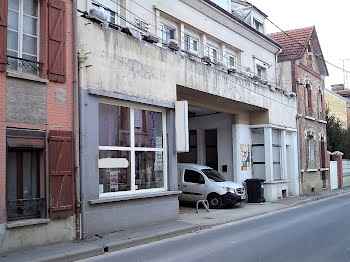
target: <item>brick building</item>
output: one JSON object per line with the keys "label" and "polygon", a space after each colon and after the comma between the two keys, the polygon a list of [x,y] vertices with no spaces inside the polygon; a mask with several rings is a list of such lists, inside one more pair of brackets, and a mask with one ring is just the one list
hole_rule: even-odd
{"label": "brick building", "polygon": [[298,106],[298,110],[297,121],[299,137],[300,171],[300,194],[307,194],[323,188],[329,188],[329,174],[328,165],[326,159],[327,154],[326,131],[324,91],[325,88],[324,81],[325,76],[328,76],[328,71],[323,57],[315,26],[278,33],[271,34],[270,37],[282,45],[283,52],[279,54],[278,59],[279,63],[280,85],[285,88],[289,89],[297,94]]}
{"label": "brick building", "polygon": [[75,238],[73,152],[73,48],[72,2],[67,0],[0,0],[0,253],[26,247],[57,242]]}

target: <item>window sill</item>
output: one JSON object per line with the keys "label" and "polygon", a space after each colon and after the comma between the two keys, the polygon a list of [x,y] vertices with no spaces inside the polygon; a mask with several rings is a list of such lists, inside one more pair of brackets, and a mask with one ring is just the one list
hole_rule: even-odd
{"label": "window sill", "polygon": [[287,183],[290,181],[288,180],[277,180],[275,181],[265,181],[264,184],[278,184]]}
{"label": "window sill", "polygon": [[313,117],[307,116],[305,116],[305,120],[306,119],[314,121],[317,120]]}
{"label": "window sill", "polygon": [[36,82],[47,83],[50,81],[47,79],[41,78],[35,75],[33,75],[21,73],[16,72],[12,71],[7,71],[7,76],[10,77],[22,79],[27,80],[33,81]]}
{"label": "window sill", "polygon": [[20,227],[31,226],[31,225],[48,224],[50,220],[51,219],[36,218],[34,219],[26,219],[15,221],[7,222],[6,226],[7,228],[8,229]]}
{"label": "window sill", "polygon": [[320,170],[316,168],[317,169],[306,169],[305,172],[317,172]]}
{"label": "window sill", "polygon": [[323,120],[318,119],[320,120],[317,121],[324,124],[327,124],[327,121]]}
{"label": "window sill", "polygon": [[164,191],[162,192],[147,193],[139,194],[128,195],[109,197],[103,197],[98,199],[90,200],[87,202],[90,204],[99,204],[104,203],[117,202],[129,200],[133,200],[140,199],[157,197],[175,195],[177,195],[181,193],[181,191]]}
{"label": "window sill", "polygon": [[320,171],[329,171],[329,168],[320,168]]}

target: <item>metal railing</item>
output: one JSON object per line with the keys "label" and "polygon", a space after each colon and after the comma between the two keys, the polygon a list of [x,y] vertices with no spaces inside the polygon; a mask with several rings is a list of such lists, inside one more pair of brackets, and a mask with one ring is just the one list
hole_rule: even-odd
{"label": "metal railing", "polygon": [[7,200],[7,213],[8,219],[30,218],[35,217],[40,217],[40,216],[44,210],[45,206],[45,198],[34,198],[30,199],[25,199]]}
{"label": "metal railing", "polygon": [[[41,70],[43,63],[37,61],[21,58],[15,56],[7,55],[7,64],[9,65],[13,65],[14,63],[17,67],[17,65],[26,69],[32,69],[38,72]],[[14,62],[15,61],[17,62]]]}

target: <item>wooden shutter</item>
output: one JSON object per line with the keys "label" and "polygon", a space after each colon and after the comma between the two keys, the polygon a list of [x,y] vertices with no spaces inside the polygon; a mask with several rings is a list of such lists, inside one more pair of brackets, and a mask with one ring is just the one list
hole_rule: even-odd
{"label": "wooden shutter", "polygon": [[8,0],[0,0],[0,72],[4,72],[6,71],[7,61],[7,28],[8,4]]}
{"label": "wooden shutter", "polygon": [[49,136],[49,166],[50,200],[50,218],[61,218],[71,216],[74,212],[74,187],[73,160],[73,135],[71,131],[50,131]]}
{"label": "wooden shutter", "polygon": [[48,74],[49,80],[62,83],[66,81],[66,39],[67,35],[66,28],[66,13],[65,2],[58,0],[50,0],[48,4],[49,21],[48,24],[49,28],[48,32],[49,38],[49,44],[48,67]]}

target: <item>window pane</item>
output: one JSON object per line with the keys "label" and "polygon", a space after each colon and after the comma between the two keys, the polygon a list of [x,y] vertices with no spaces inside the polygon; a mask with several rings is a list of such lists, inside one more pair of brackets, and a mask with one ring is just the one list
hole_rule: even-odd
{"label": "window pane", "polygon": [[32,18],[27,16],[24,16],[23,19],[23,31],[25,34],[29,34],[32,35],[37,36],[37,19]]}
{"label": "window pane", "polygon": [[264,144],[264,130],[262,129],[253,129],[252,134],[252,143],[255,144]]}
{"label": "window pane", "polygon": [[273,179],[276,180],[281,180],[281,165],[279,164],[273,164]]}
{"label": "window pane", "polygon": [[130,118],[129,108],[120,106],[105,104],[100,103],[99,106],[99,146],[130,146]]}
{"label": "window pane", "polygon": [[272,132],[272,144],[276,145],[280,145],[281,143],[281,132],[279,130],[273,129]]}
{"label": "window pane", "polygon": [[35,0],[23,0],[23,13],[29,15],[37,17],[37,1]]}
{"label": "window pane", "polygon": [[[8,58],[8,63],[7,67],[10,71],[11,70],[17,71],[18,67],[18,61],[17,59],[9,58]],[[18,57],[18,56],[17,52],[7,51],[7,55],[14,56],[14,57]]]}
{"label": "window pane", "polygon": [[124,191],[130,191],[131,187],[130,159],[130,152],[126,151],[99,151],[99,193],[117,192]]}
{"label": "window pane", "polygon": [[38,159],[37,157],[37,153],[33,151],[34,152],[23,152],[23,198],[26,199],[30,199],[38,197],[37,181],[38,177],[37,176],[37,163]]}
{"label": "window pane", "polygon": [[184,46],[186,51],[190,50],[189,49],[189,36],[185,35],[184,40]]}
{"label": "window pane", "polygon": [[266,179],[265,172],[265,164],[253,164],[253,174],[254,178],[257,178]]}
{"label": "window pane", "polygon": [[273,146],[272,148],[273,156],[273,162],[278,162],[282,161],[280,159],[281,151],[281,147],[277,147]]}
{"label": "window pane", "polygon": [[188,182],[192,183],[203,184],[204,179],[202,175],[199,173],[195,171],[191,170],[185,170],[184,178],[184,182]]}
{"label": "window pane", "polygon": [[231,56],[229,58],[229,66],[233,67],[234,65],[235,67],[235,58]]}
{"label": "window pane", "polygon": [[104,13],[107,17],[107,21],[111,23],[115,23],[115,13],[109,10],[104,9]]}
{"label": "window pane", "polygon": [[11,9],[18,11],[19,9],[19,0],[9,0],[8,3],[8,8]]}
{"label": "window pane", "polygon": [[195,51],[199,50],[198,49],[198,42],[195,40],[191,40],[191,49]]}
{"label": "window pane", "polygon": [[162,117],[162,113],[158,112],[143,110],[139,109],[135,109],[134,121],[135,131],[135,146],[138,147],[163,148],[163,136]]}
{"label": "window pane", "polygon": [[[36,63],[25,63],[23,67],[22,65],[22,72],[30,74],[37,74],[37,69],[36,71],[37,65]],[[25,55],[21,56],[25,59],[27,59],[33,61],[37,61],[37,57],[35,56]]]}
{"label": "window pane", "polygon": [[164,187],[163,170],[163,156],[162,152],[135,152],[135,186],[136,190],[145,189],[156,188],[160,188]]}
{"label": "window pane", "polygon": [[23,35],[23,52],[27,54],[36,55],[37,53],[37,38],[25,35]]}
{"label": "window pane", "polygon": [[265,162],[265,147],[263,146],[253,146],[252,149],[252,154],[253,162]]}
{"label": "window pane", "polygon": [[91,9],[99,10],[101,8],[99,6],[93,3],[92,2]]}
{"label": "window pane", "polygon": [[7,48],[12,50],[16,50],[17,52],[18,48],[18,33],[10,30],[7,30]]}
{"label": "window pane", "polygon": [[8,14],[8,28],[11,29],[16,30],[17,32],[18,28],[18,13],[13,11],[10,11],[9,9]]}
{"label": "window pane", "polygon": [[7,156],[6,171],[6,192],[7,200],[16,200],[17,198],[17,161],[16,152],[8,152]]}

